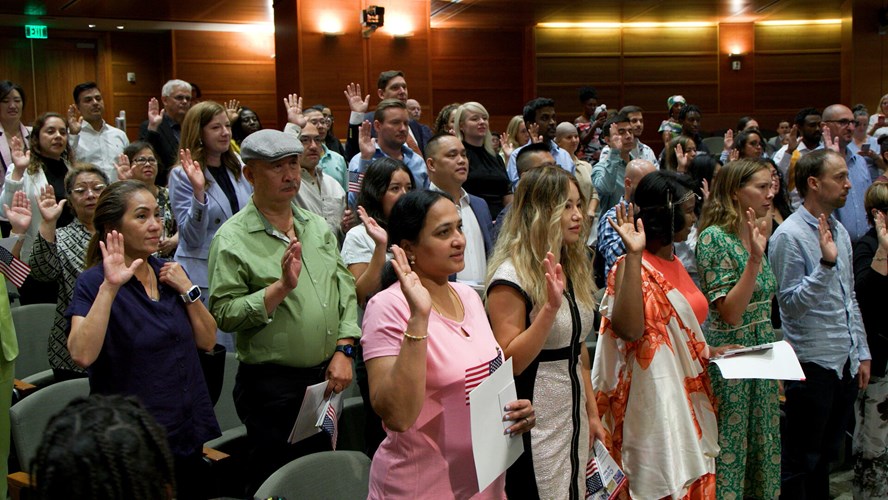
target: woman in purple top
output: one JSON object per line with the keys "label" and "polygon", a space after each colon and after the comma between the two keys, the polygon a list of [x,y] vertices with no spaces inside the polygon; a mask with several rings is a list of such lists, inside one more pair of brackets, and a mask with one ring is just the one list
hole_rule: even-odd
{"label": "woman in purple top", "polygon": [[196,349],[210,351],[215,345],[216,322],[199,299],[199,292],[179,264],[160,260],[151,255],[157,251],[161,233],[161,219],[156,199],[143,183],[136,181],[120,181],[109,186],[99,198],[94,217],[95,232],[86,254],[86,269],[78,277],[73,298],[66,315],[72,323],[67,347],[76,364],[88,369],[91,393],[134,395],[165,429],[176,462],[178,498],[198,497],[202,481],[199,476],[203,443],[220,435]]}

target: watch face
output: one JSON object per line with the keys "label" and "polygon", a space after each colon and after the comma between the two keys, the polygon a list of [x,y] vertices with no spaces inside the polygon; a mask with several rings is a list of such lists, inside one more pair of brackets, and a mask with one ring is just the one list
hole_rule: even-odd
{"label": "watch face", "polygon": [[199,299],[201,295],[200,288],[197,286],[193,286],[187,293],[189,300],[193,302]]}
{"label": "watch face", "polygon": [[337,351],[338,350],[342,352],[347,356],[352,358],[354,355],[354,346],[350,345],[342,345],[337,347]]}

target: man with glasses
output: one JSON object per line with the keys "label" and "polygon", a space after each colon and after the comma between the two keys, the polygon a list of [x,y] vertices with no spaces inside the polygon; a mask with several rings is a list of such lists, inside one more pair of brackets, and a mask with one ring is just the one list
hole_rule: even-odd
{"label": "man with glasses", "polygon": [[130,142],[123,131],[105,122],[103,116],[105,109],[103,98],[100,90],[95,82],[85,82],[75,86],[73,93],[74,103],[68,107],[67,119],[69,132],[68,137],[69,144],[75,152],[78,161],[96,165],[106,174],[111,182],[117,181],[117,171],[115,167],[119,156]]}
{"label": "man with glasses", "polygon": [[857,123],[851,110],[846,106],[839,104],[835,104],[825,108],[822,115],[824,124],[824,141],[829,149],[837,152],[844,157],[848,170],[848,176],[852,187],[848,193],[846,203],[835,212],[838,219],[849,233],[852,243],[856,243],[869,229],[864,200],[866,190],[872,182],[868,167],[863,157],[849,150],[848,145],[853,141],[853,134]]}
{"label": "man with glasses", "polygon": [[163,85],[161,99],[163,106],[162,110],[156,98],[151,98],[148,107],[148,119],[141,124],[139,138],[151,144],[158,156],[158,171],[155,183],[161,186],[166,186],[168,173],[172,166],[177,163],[182,121],[192,105],[192,88],[190,84],[182,80],[170,80]]}
{"label": "man with glasses", "polygon": [[600,160],[593,168],[591,176],[593,185],[598,193],[600,201],[598,216],[615,206],[623,196],[625,191],[624,182],[627,164],[632,161],[631,154],[635,147],[635,139],[629,117],[625,114],[619,113],[606,121],[602,130],[602,137],[609,145],[607,156],[602,153]]}
{"label": "man with glasses", "polygon": [[[322,168],[319,168],[322,155],[326,150],[323,144],[318,128],[312,121],[314,114],[306,113],[307,122],[299,137],[304,153],[298,158],[302,170],[301,185],[294,201],[297,206],[314,213],[324,218],[331,230],[341,244],[348,229],[348,221],[351,217],[351,212],[346,209],[346,192],[337,181]],[[316,119],[323,120],[322,114],[314,110],[309,111],[315,111],[317,115]]]}
{"label": "man with glasses", "polygon": [[322,150],[320,161],[318,165],[323,172],[337,181],[345,192],[348,188],[348,180],[347,165],[343,156],[336,150],[331,150],[327,144],[327,138],[329,135],[329,130],[330,120],[324,115],[322,106],[317,105],[305,110],[304,115],[307,123],[315,126],[321,142]]}

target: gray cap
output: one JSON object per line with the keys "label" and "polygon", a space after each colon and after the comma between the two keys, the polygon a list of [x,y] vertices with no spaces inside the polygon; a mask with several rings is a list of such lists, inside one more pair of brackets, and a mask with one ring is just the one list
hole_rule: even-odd
{"label": "gray cap", "polygon": [[298,155],[303,153],[303,147],[299,139],[293,135],[280,131],[272,129],[263,129],[251,134],[244,139],[241,144],[241,157],[245,162],[251,160],[261,160],[273,162],[289,156]]}

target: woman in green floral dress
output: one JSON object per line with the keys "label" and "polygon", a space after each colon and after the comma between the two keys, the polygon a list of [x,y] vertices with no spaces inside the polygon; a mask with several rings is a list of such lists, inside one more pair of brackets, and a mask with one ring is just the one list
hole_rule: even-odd
{"label": "woman in green floral dress", "polygon": [[[773,342],[775,338],[771,323],[771,300],[775,293],[776,281],[764,252],[770,232],[773,194],[768,162],[759,160],[739,160],[727,164],[720,170],[709,199],[704,207],[696,253],[702,289],[710,303],[710,323],[706,338],[710,345],[738,344],[749,346]],[[716,491],[718,499],[739,499],[748,498],[771,499],[778,497],[780,486],[780,450],[778,386],[775,380],[740,379],[724,380],[716,366],[710,365],[710,373],[717,406],[720,452],[716,462]]]}

